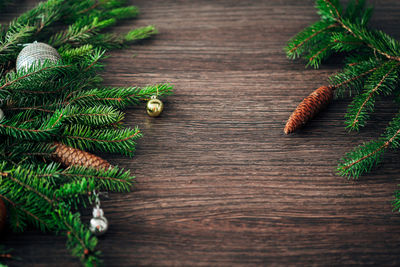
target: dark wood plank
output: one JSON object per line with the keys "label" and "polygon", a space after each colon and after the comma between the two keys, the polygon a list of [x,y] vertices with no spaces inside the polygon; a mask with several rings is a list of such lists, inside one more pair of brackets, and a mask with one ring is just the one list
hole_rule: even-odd
{"label": "dark wood plank", "polygon": [[[158,119],[148,118],[142,107],[129,109],[126,120],[128,125],[139,125],[146,136],[139,142],[136,156],[131,159],[118,156],[109,158],[113,163],[132,169],[137,176],[137,186],[130,194],[114,194],[104,202],[104,208],[111,225],[109,232],[101,240],[100,246],[107,266],[155,265],[209,266],[256,265],[341,265],[345,264],[386,265],[400,265],[400,215],[391,211],[392,196],[399,182],[399,152],[388,153],[384,166],[358,181],[348,181],[335,175],[336,161],[355,145],[378,136],[396,109],[389,101],[382,103],[367,128],[358,134],[348,134],[342,124],[348,101],[336,102],[298,134],[284,137],[282,129],[289,114],[304,96],[326,82],[326,78],[340,67],[333,62],[318,70],[305,69],[303,62],[291,62],[285,58],[282,48],[290,37],[317,18],[312,0],[240,0],[154,1],[138,0],[134,3],[141,8],[142,14],[138,20],[124,23],[118,29],[127,30],[134,26],[156,24],[161,33],[153,40],[127,50],[112,52],[104,76],[107,84],[114,86],[143,85],[167,81],[175,85],[177,94],[167,99],[165,113]],[[78,261],[69,256],[62,237],[30,232],[22,235],[8,235],[5,241],[24,260],[14,265],[57,266],[79,266]],[[373,24],[395,36],[400,37],[400,4],[397,0],[375,1],[376,9]]]}

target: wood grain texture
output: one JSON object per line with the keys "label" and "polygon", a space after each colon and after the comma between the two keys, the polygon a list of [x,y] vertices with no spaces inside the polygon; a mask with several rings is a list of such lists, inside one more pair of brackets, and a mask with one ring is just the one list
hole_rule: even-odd
{"label": "wood grain texture", "polygon": [[[348,101],[335,102],[299,133],[285,137],[283,130],[286,120],[298,103],[313,90],[326,83],[326,78],[340,67],[334,59],[319,70],[305,69],[304,62],[292,62],[286,59],[283,47],[290,37],[317,19],[312,0],[234,0],[158,1],[138,0],[133,3],[141,8],[141,15],[138,20],[126,22],[118,27],[120,31],[148,24],[156,24],[161,34],[152,40],[126,50],[112,52],[104,75],[107,85],[118,86],[141,85],[169,82],[175,85],[175,95],[167,99],[164,114],[156,120],[147,116],[143,106],[127,110],[126,124],[140,126],[145,136],[139,143],[136,156],[131,159],[117,156],[107,157],[111,162],[133,170],[137,177],[137,186],[130,194],[114,194],[102,204],[110,223],[109,232],[101,239],[100,246],[107,266],[183,266],[338,265],[400,265],[400,215],[391,211],[392,196],[400,181],[399,152],[388,153],[382,167],[358,181],[348,181],[335,175],[336,161],[354,146],[378,136],[396,110],[389,100],[382,102],[367,127],[358,134],[348,134],[344,128],[343,119]],[[10,266],[79,266],[79,262],[68,255],[64,238],[31,231],[22,235],[8,234],[5,240],[6,245],[16,249],[15,254],[24,258],[19,262],[11,262]],[[400,2],[396,0],[374,1],[376,8],[373,25],[400,38]]]}

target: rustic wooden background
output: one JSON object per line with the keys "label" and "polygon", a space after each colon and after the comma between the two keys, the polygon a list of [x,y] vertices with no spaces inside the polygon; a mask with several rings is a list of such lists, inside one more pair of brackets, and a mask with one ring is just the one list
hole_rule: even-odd
{"label": "rustic wooden background", "polygon": [[[313,90],[326,83],[326,78],[340,67],[336,59],[329,62],[320,70],[304,69],[304,62],[291,62],[285,58],[282,48],[290,37],[317,19],[312,0],[186,0],[138,0],[133,3],[141,8],[141,16],[136,20],[122,23],[117,30],[127,30],[136,26],[155,24],[161,32],[156,38],[127,50],[112,52],[104,76],[107,84],[114,86],[142,85],[169,82],[175,85],[175,95],[165,100],[166,108],[162,117],[155,119],[146,116],[142,106],[128,110],[127,124],[140,126],[146,136],[139,142],[135,158],[109,157],[112,162],[133,170],[137,177],[137,186],[130,194],[114,194],[102,204],[110,223],[109,232],[100,240],[106,266],[165,265],[189,266],[278,265],[400,265],[400,214],[391,212],[391,201],[400,179],[399,152],[388,153],[383,167],[357,181],[348,181],[335,175],[336,162],[343,154],[354,146],[379,135],[396,109],[389,100],[380,104],[369,125],[360,134],[348,134],[343,126],[343,117],[348,101],[336,102],[297,135],[285,136],[282,131],[285,121],[300,100]],[[24,260],[10,262],[10,266],[79,266],[79,261],[71,257],[65,247],[65,238],[34,232],[19,235],[8,234],[4,241]],[[396,0],[375,0],[376,10],[373,25],[400,38],[400,2]],[[21,1],[25,10],[37,1]]]}

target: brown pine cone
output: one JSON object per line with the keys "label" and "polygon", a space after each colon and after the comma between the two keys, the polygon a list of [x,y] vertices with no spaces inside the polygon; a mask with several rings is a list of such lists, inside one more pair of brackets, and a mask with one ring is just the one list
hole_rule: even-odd
{"label": "brown pine cone", "polygon": [[291,115],[288,120],[284,129],[285,135],[293,132],[300,128],[316,115],[332,101],[334,88],[326,86],[322,86],[316,90],[303,100],[297,107]]}
{"label": "brown pine cone", "polygon": [[61,143],[56,142],[55,145],[56,148],[53,156],[54,156],[55,160],[67,167],[76,165],[98,169],[107,169],[112,165],[100,157],[90,153],[74,148],[68,146]]}

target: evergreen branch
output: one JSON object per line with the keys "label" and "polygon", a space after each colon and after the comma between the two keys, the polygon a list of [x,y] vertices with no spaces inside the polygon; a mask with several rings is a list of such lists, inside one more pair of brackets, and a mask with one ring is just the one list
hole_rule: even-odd
{"label": "evergreen branch", "polygon": [[76,106],[68,106],[66,113],[69,114],[65,116],[66,121],[70,123],[75,123],[85,125],[99,126],[103,125],[107,125],[115,123],[122,121],[124,117],[123,113],[110,106],[96,106],[89,108],[84,108]]}
{"label": "evergreen branch", "polygon": [[393,207],[393,211],[397,211],[400,212],[400,190],[396,190],[395,193],[394,198],[395,196],[395,198],[392,203]]}
{"label": "evergreen branch", "polygon": [[[343,86],[347,85],[347,84],[355,81],[360,79],[377,70],[377,69],[382,66],[377,66],[379,67],[374,67],[365,71],[360,74],[357,74],[357,75],[340,82],[340,83],[333,85],[335,88],[336,89]],[[351,65],[354,66],[356,65]]]}
{"label": "evergreen branch", "polygon": [[389,46],[395,43],[397,47],[400,47],[397,41],[391,38],[387,35],[382,32],[378,31],[373,32],[369,31],[364,27],[360,27],[353,24],[348,21],[343,20],[337,6],[336,6],[329,0],[318,0],[318,2],[325,2],[330,8],[331,18],[335,20],[338,23],[347,31],[356,38],[363,42],[370,48],[382,55],[390,60],[400,61],[400,56],[396,56],[384,51],[382,49],[378,48],[377,43],[373,41],[374,39],[374,35],[377,35]]}
{"label": "evergreen branch", "polygon": [[[12,200],[5,196],[4,194],[0,193],[0,197],[3,199],[15,208],[21,211],[27,215],[32,218],[40,224],[38,225],[42,225],[47,229],[52,229],[52,225],[51,227],[46,221],[34,214],[30,211],[26,209],[21,205],[12,201]],[[15,226],[19,227],[22,225],[20,224],[14,224],[11,226]],[[0,174],[2,177],[4,173],[0,173]],[[15,227],[14,230],[17,230]],[[22,230],[20,227],[19,230]]]}
{"label": "evergreen branch", "polygon": [[[25,189],[34,193],[45,200],[51,205],[55,204],[54,203],[53,200],[52,200],[45,195],[35,189],[27,184],[16,178],[11,175],[8,175],[11,173],[2,173],[1,176],[6,177],[18,184]],[[26,178],[32,176],[28,173],[24,173]],[[16,171],[21,171],[21,169],[17,169]]]}
{"label": "evergreen branch", "polygon": [[329,24],[329,25],[322,28],[318,30],[314,30],[312,29],[311,31],[315,32],[313,33],[309,36],[302,40],[297,44],[293,45],[295,46],[289,49],[288,54],[291,54],[297,50],[301,47],[306,43],[315,37],[319,34],[331,28],[336,27],[337,27],[337,24],[335,23],[331,24]]}
{"label": "evergreen branch", "polygon": [[16,27],[15,27],[9,30],[2,40],[0,40],[0,64],[4,64],[10,60],[11,60],[13,55],[20,49],[17,44],[25,43],[28,39],[31,34],[35,31],[35,28],[29,25],[23,25]]}
{"label": "evergreen branch", "polygon": [[124,34],[113,34],[111,33],[97,34],[89,38],[86,42],[92,44],[96,44],[97,47],[108,49],[117,49],[125,47],[127,44],[131,44],[141,40],[149,38],[154,35],[158,33],[157,29],[152,25],[148,26],[135,29]]}
{"label": "evergreen branch", "polygon": [[160,97],[170,95],[172,91],[173,87],[168,84],[160,84],[158,85],[149,86],[142,88],[135,87],[121,88],[104,88],[100,89],[96,88],[91,90],[81,91],[81,90],[70,93],[66,98],[66,103],[81,106],[85,106],[89,105],[93,106],[100,105],[107,105],[118,108],[124,108],[130,105],[136,105],[142,101],[149,99],[154,95],[158,95]]}
{"label": "evergreen branch", "polygon": [[63,134],[61,136],[62,142],[67,144],[69,146],[81,149],[97,150],[98,151],[116,153],[121,153],[128,156],[132,156],[135,149],[135,140],[142,136],[138,128],[134,129],[125,128],[120,130],[114,129],[106,129],[102,130],[98,129],[94,130],[86,126],[80,126],[78,125],[74,127],[66,127]]}
{"label": "evergreen branch", "polygon": [[339,0],[317,0],[317,8],[318,8],[321,15],[334,20],[340,20],[341,18],[341,14],[342,12],[341,7],[339,3]]}
{"label": "evergreen branch", "polygon": [[61,124],[61,120],[63,116],[62,112],[57,112],[43,122],[39,128],[34,128],[37,122],[29,123],[19,124],[19,122],[8,120],[4,120],[4,123],[0,123],[0,133],[19,139],[26,139],[40,141],[46,140],[51,134],[55,134],[59,129]]}
{"label": "evergreen branch", "polygon": [[[367,112],[373,110],[376,95],[381,91],[387,91],[384,93],[388,94],[397,83],[397,73],[395,72],[396,68],[400,65],[400,63],[389,62],[375,72],[371,80],[371,83],[367,83],[366,92],[356,97],[350,106],[348,113],[346,116],[347,119],[346,122],[350,130],[358,130],[360,126],[364,126],[365,122],[368,117]],[[375,85],[375,77],[379,76],[383,77]]]}
{"label": "evergreen branch", "polygon": [[97,17],[93,18],[89,25],[88,22],[88,17],[85,17],[68,27],[68,29],[60,32],[52,36],[49,41],[49,44],[55,47],[58,47],[62,45],[67,43],[74,44],[81,44],[94,35],[98,33],[98,31],[102,29],[110,26],[115,24],[116,20],[112,18],[100,21]]}
{"label": "evergreen branch", "polygon": [[[97,240],[80,220],[79,213],[73,213],[74,209],[87,205],[93,197],[88,194],[94,189],[101,189],[111,191],[129,191],[134,179],[128,171],[114,167],[99,170],[88,167],[65,166],[57,163],[55,142],[63,142],[79,148],[132,155],[135,147],[135,140],[142,135],[137,128],[131,129],[122,127],[123,114],[119,109],[144,101],[155,95],[161,97],[171,93],[173,87],[167,84],[137,88],[101,88],[102,79],[97,72],[103,68],[100,60],[105,58],[105,50],[98,48],[119,48],[151,36],[157,32],[153,25],[132,30],[125,34],[99,33],[104,29],[114,25],[118,20],[136,17],[139,10],[133,6],[125,6],[125,0],[49,0],[39,4],[10,23],[8,28],[0,26],[0,66],[4,70],[0,76],[0,91],[1,107],[6,116],[0,123],[0,135],[4,136],[0,144],[0,195],[8,204],[8,214],[13,230],[22,231],[31,224],[42,230],[50,230],[56,232],[67,232],[67,247],[71,250],[71,254],[79,257],[85,266],[97,266],[100,262],[100,252],[96,250]],[[36,40],[52,44],[58,48],[62,61],[55,64],[49,61],[37,62],[27,69],[12,71],[16,57],[22,48],[21,44],[28,43]],[[62,28],[58,31],[49,27],[57,23]]]}
{"label": "evergreen branch", "polygon": [[351,152],[347,153],[340,163],[338,167],[338,171],[340,175],[349,177],[358,178],[362,173],[368,172],[382,160],[385,150],[389,147],[398,148],[400,145],[399,141],[400,139],[400,112],[393,120],[389,125],[385,133],[379,140],[366,143],[358,147]]}
{"label": "evergreen branch", "polygon": [[[74,255],[78,254],[82,257],[82,261],[86,263],[94,261],[98,262],[98,252],[94,251],[94,249],[97,244],[97,240],[88,230],[84,230],[83,226],[77,215],[72,215],[69,211],[62,207],[62,203],[57,203],[49,197],[52,188],[48,185],[44,186],[44,182],[33,178],[35,174],[20,167],[10,173],[6,172],[7,173],[2,172],[1,176],[9,179],[24,188],[27,193],[32,192],[37,198],[37,200],[31,198],[33,197],[32,193],[29,197],[32,201],[36,201],[43,204],[39,207],[44,210],[50,206],[54,213],[50,215],[47,221],[52,218],[57,218],[54,226],[50,224],[52,230],[56,224],[59,228],[61,222],[68,231],[67,235],[69,242],[68,246],[70,247]],[[28,215],[35,219],[35,221],[40,223],[41,230],[45,230],[43,227],[45,221],[29,210],[23,209]],[[64,186],[64,190],[71,189]],[[3,198],[7,201],[10,198]]]}
{"label": "evergreen branch", "polygon": [[87,266],[96,266],[102,262],[99,258],[101,253],[98,251],[94,251],[97,244],[97,238],[92,235],[89,230],[85,228],[80,220],[79,215],[60,209],[58,213],[58,217],[63,219],[63,223],[66,230],[68,239],[67,243],[67,247],[71,250],[72,254],[80,258],[81,262]]}
{"label": "evergreen branch", "polygon": [[106,170],[104,169],[95,169],[85,168],[81,166],[74,166],[67,169],[60,174],[68,179],[72,179],[76,181],[80,181],[83,179],[94,182],[96,187],[97,187],[101,190],[115,191],[120,192],[129,192],[133,182],[134,176],[131,176],[130,172],[116,167],[113,167]]}
{"label": "evergreen branch", "polygon": [[358,178],[363,172],[368,172],[381,161],[384,151],[389,145],[389,142],[377,141],[371,141],[373,142],[365,143],[358,147],[353,151],[349,153],[342,159],[342,163],[339,164],[338,171],[340,175],[345,176],[349,178]]}
{"label": "evergreen branch", "polygon": [[325,59],[330,53],[328,49],[332,47],[333,45],[330,43],[321,43],[322,47],[318,47],[319,50],[311,52],[310,56],[309,57],[309,61],[307,65],[311,65],[315,68],[318,68],[320,65],[323,59]]}
{"label": "evergreen branch", "polygon": [[330,38],[328,37],[331,30],[336,30],[339,25],[335,23],[324,21],[319,21],[314,24],[308,27],[299,33],[289,41],[288,45],[285,48],[288,58],[295,59],[299,57],[304,54],[307,50],[312,48],[313,46],[317,45],[322,42]]}
{"label": "evergreen branch", "polygon": [[[10,86],[19,82],[22,80],[26,79],[39,74],[44,73],[48,73],[51,71],[56,71],[71,67],[73,65],[64,65],[46,66],[42,68],[36,69],[37,65],[34,65],[34,66],[30,68],[26,71],[24,71],[17,73],[11,73],[13,74],[8,73],[8,75],[5,79],[6,82],[4,83],[0,86],[0,90],[3,90]],[[47,62],[46,65],[48,64]],[[37,70],[32,70],[35,69]]]}

